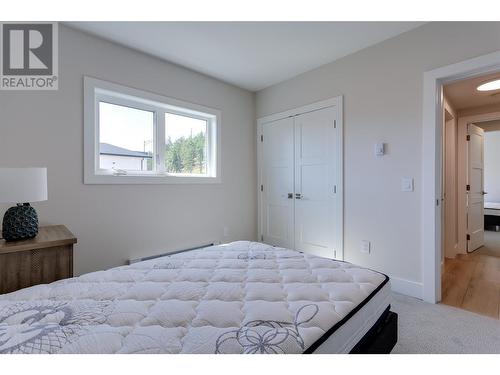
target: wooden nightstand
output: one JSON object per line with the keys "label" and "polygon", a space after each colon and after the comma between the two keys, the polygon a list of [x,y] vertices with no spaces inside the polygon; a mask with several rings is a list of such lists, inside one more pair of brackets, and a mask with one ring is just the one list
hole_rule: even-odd
{"label": "wooden nightstand", "polygon": [[34,239],[11,242],[0,240],[0,294],[11,292],[23,288],[39,284],[49,283],[61,279],[73,277],[73,246],[77,241],[73,234],[63,225],[48,226],[40,227],[38,235]]}

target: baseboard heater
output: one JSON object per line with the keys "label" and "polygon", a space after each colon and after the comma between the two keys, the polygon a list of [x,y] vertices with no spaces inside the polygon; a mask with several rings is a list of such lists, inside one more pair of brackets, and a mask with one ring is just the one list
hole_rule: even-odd
{"label": "baseboard heater", "polygon": [[215,244],[213,243],[209,243],[207,244],[201,245],[194,247],[189,248],[180,250],[176,250],[156,255],[133,259],[129,259],[128,262],[129,265],[135,263],[153,259],[162,257],[175,254],[184,252],[203,248],[212,246]]}

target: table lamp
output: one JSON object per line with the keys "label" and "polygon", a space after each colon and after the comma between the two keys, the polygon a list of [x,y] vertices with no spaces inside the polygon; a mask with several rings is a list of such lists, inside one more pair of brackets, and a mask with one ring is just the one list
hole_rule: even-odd
{"label": "table lamp", "polygon": [[8,209],[4,216],[2,226],[2,235],[5,241],[12,241],[33,238],[38,234],[38,216],[36,210],[31,206],[29,202],[47,201],[47,168],[0,168],[0,202],[5,203],[16,203],[17,205]]}

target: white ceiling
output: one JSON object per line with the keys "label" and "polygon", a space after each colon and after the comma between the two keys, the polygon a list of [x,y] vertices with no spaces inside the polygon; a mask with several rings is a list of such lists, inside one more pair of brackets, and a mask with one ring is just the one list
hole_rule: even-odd
{"label": "white ceiling", "polygon": [[488,91],[481,92],[477,91],[477,87],[481,84],[494,79],[500,79],[500,73],[498,72],[493,73],[455,82],[444,86],[444,92],[447,98],[451,103],[455,110],[460,110],[475,107],[496,104],[500,103],[500,90]]}
{"label": "white ceiling", "polygon": [[68,22],[67,25],[180,65],[252,91],[257,91],[305,72],[422,25],[422,22]]}

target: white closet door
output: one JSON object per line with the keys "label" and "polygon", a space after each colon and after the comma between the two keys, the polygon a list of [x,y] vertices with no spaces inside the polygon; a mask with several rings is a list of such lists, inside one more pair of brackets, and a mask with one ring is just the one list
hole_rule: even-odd
{"label": "white closet door", "polygon": [[341,235],[335,230],[340,226],[335,222],[336,186],[336,178],[335,167],[339,160],[337,133],[334,125],[337,115],[337,107],[327,108],[295,116],[295,249],[319,256],[331,258],[335,258],[335,237]]}
{"label": "white closet door", "polygon": [[263,236],[263,242],[276,246],[294,249],[294,202],[293,198],[294,188],[294,138],[293,117],[264,124],[263,129],[262,160],[263,170],[262,180],[263,186],[262,198],[263,208],[262,222]]}

